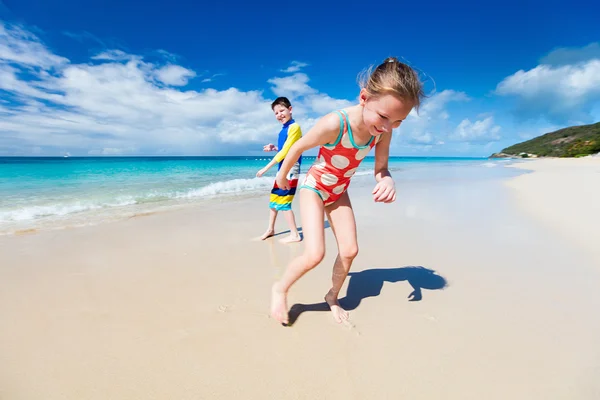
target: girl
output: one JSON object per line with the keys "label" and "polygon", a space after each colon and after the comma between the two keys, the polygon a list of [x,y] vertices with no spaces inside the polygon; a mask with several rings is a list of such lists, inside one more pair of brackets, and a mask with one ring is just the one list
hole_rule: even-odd
{"label": "girl", "polygon": [[308,171],[300,192],[301,218],[305,243],[304,253],[291,262],[281,279],[272,286],[271,316],[283,324],[288,324],[287,291],[298,279],[321,262],[325,254],[324,213],[329,221],[337,242],[338,254],[333,267],[332,286],[325,298],[337,323],[348,319],[348,313],[338,304],[338,295],[358,250],[355,220],[347,189],[359,165],[371,149],[375,146],[375,178],[377,183],[372,193],[375,202],[391,203],[396,199],[395,185],[388,168],[389,149],[393,129],[398,127],[414,107],[418,109],[423,95],[423,88],[416,72],[410,67],[394,58],[388,58],[361,82],[359,104],[325,116],[304,136],[291,147],[277,177],[277,186],[286,190],[290,185],[286,177],[294,162],[303,152],[321,145],[317,159]]}

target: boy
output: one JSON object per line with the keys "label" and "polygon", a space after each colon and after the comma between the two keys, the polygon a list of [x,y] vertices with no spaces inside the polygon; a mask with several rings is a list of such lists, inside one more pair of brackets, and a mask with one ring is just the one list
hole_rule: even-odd
{"label": "boy", "polygon": [[[290,182],[290,189],[286,190],[280,189],[275,182],[270,196],[270,211],[269,226],[266,232],[260,237],[262,241],[274,235],[274,231],[276,218],[279,211],[283,212],[290,228],[290,235],[280,241],[283,243],[288,243],[302,241],[296,226],[295,217],[291,207],[298,181],[302,156],[300,156],[294,164],[287,177]],[[292,107],[290,101],[285,97],[278,97],[271,105],[273,111],[277,120],[283,124],[283,126],[278,137],[278,145],[269,144],[264,146],[263,151],[278,151],[269,164],[259,171],[256,175],[258,177],[262,176],[272,167],[278,163],[278,171],[292,145],[302,136],[301,127],[292,119]]]}

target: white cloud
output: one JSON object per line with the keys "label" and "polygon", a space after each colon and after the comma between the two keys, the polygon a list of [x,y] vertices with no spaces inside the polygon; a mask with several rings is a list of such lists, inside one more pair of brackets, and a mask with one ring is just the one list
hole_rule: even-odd
{"label": "white cloud", "polygon": [[[462,102],[471,100],[464,92],[459,92],[452,90],[446,90],[435,94],[425,101],[418,113],[420,116],[430,119],[435,117],[438,113],[443,114],[445,106],[451,102]],[[416,116],[417,112],[413,110],[412,115]],[[447,115],[443,116],[446,120]]]}
{"label": "white cloud", "polygon": [[431,96],[424,101],[419,111],[412,110],[407,120],[403,122],[398,131],[401,139],[397,142],[397,146],[414,145],[418,146],[427,145],[443,145],[444,141],[442,140],[450,129],[449,124],[450,115],[446,108],[450,103],[468,101],[469,97],[463,92],[459,92],[452,90],[445,90]]}
{"label": "white cloud", "polygon": [[461,121],[450,138],[454,140],[466,142],[487,142],[499,140],[501,127],[494,124],[493,117],[488,117],[484,119],[471,122],[468,118]]}
{"label": "white cloud", "polygon": [[205,83],[214,81],[216,77],[222,76],[225,74],[219,73],[215,73],[217,74],[213,74],[211,77],[205,78],[202,81],[202,83]]}
{"label": "white cloud", "polygon": [[393,138],[392,145],[395,152],[410,153],[426,153],[438,155],[458,154],[487,154],[489,143],[500,139],[501,128],[494,121],[493,116],[489,113],[480,113],[475,121],[465,118],[457,125],[451,117],[449,109],[452,105],[472,100],[466,93],[452,90],[445,90],[431,96],[424,101],[419,112],[413,110],[398,129],[397,138]]}
{"label": "white cloud", "polygon": [[280,71],[287,73],[294,73],[299,71],[303,68],[307,67],[309,64],[302,62],[296,61],[292,61],[290,66],[287,68]]}
{"label": "white cloud", "polygon": [[600,60],[591,60],[580,64],[556,67],[545,65],[540,65],[529,71],[519,71],[500,82],[497,87],[497,93],[503,95],[517,95],[526,98],[534,98],[545,95],[560,96],[570,104],[577,104],[584,100],[586,96],[600,93]]}
{"label": "white cloud", "polygon": [[175,86],[183,86],[187,85],[189,79],[195,77],[197,74],[193,71],[185,68],[178,65],[168,65],[160,68],[156,71],[156,75],[159,81],[163,82],[165,84]]}
{"label": "white cloud", "polygon": [[95,56],[91,57],[94,60],[99,60],[122,61],[126,61],[134,59],[141,59],[141,57],[134,56],[124,52],[124,51],[117,49],[112,49],[100,53]]}
{"label": "white cloud", "polygon": [[[137,55],[109,48],[81,63],[75,63],[54,53],[36,36],[22,28],[6,26],[0,22],[0,88],[3,92],[0,102],[0,154],[28,154],[61,155],[67,152],[75,155],[98,154],[238,154],[250,150],[260,151],[263,144],[273,141],[280,127],[269,106],[272,100],[261,90],[244,91],[234,88],[193,90],[184,86],[190,78],[200,75],[208,82],[221,74],[210,75],[207,71],[196,72],[176,63],[176,59],[160,49],[156,63]],[[431,97],[424,103],[419,114],[412,113],[400,129],[401,143],[408,148],[429,149],[442,145],[452,130],[448,108],[449,104],[469,100],[465,93],[447,90]],[[274,94],[291,97],[295,116],[305,133],[326,113],[352,105],[352,101],[335,98],[312,87],[308,76],[300,71],[289,75],[274,77],[267,81]]]}
{"label": "white cloud", "polygon": [[154,51],[162,57],[170,62],[175,63],[178,61],[179,57],[179,56],[175,54],[162,49],[161,49]]}
{"label": "white cloud", "polygon": [[309,95],[304,98],[303,103],[312,111],[320,115],[324,115],[330,112],[351,106],[353,103],[347,100],[341,99],[335,99],[325,94],[318,93]]}
{"label": "white cloud", "polygon": [[29,67],[36,67],[47,68],[67,63],[67,59],[53,54],[43,45],[35,35],[19,27],[7,25],[0,21],[0,63],[15,63]]}
{"label": "white cloud", "polygon": [[[22,29],[0,25],[0,88],[5,91],[0,107],[0,129],[5,154],[8,148],[13,153],[30,153],[34,147],[39,152],[67,149],[74,154],[112,154],[149,153],[166,148],[177,154],[206,154],[208,148],[218,151],[218,143],[232,143],[249,146],[271,139],[279,128],[270,109],[270,100],[263,97],[260,91],[243,91],[233,88],[221,91],[210,89],[200,91],[176,89],[173,85],[183,85],[195,72],[175,64],[164,66],[142,61],[141,57],[118,50],[106,51],[94,57],[94,63],[76,64],[54,54],[34,35]],[[173,86],[167,87],[157,85],[159,81]]]}
{"label": "white cloud", "polygon": [[426,144],[430,144],[434,142],[434,137],[432,133],[430,132],[426,132],[422,134],[417,136],[413,136],[412,138],[414,142],[419,143]]}
{"label": "white cloud", "polygon": [[[270,108],[271,99],[263,97],[262,90],[243,91],[235,88],[220,90],[209,88],[200,91],[181,89],[196,72],[173,63],[174,57],[164,50],[158,51],[163,61],[167,58],[172,62],[167,65],[144,61],[143,57],[115,49],[105,50],[91,58],[90,62],[78,64],[54,54],[36,36],[22,28],[6,27],[2,24],[0,30],[0,83],[0,87],[6,95],[0,102],[0,145],[2,154],[63,154],[67,152],[78,155],[159,154],[227,154],[228,150],[240,152],[249,149],[261,149],[264,143],[271,142],[279,128]],[[314,112],[323,113],[327,107],[336,108],[350,104],[345,100],[339,100],[321,93],[308,85],[308,78],[305,74],[270,79],[270,83],[285,93],[302,97],[295,103],[303,112],[295,116],[306,133],[315,123]],[[223,74],[214,74],[204,79],[209,81]]]}
{"label": "white cloud", "polygon": [[[519,100],[515,111],[520,118],[527,119],[543,117],[555,123],[572,123],[577,120],[592,121],[591,111],[600,100],[600,54],[595,43],[582,49],[560,49],[553,52],[543,59],[545,63],[527,71],[521,70],[506,78],[497,85],[495,93],[502,96],[514,96]],[[563,64],[567,61],[573,61],[573,64]]]}
{"label": "white cloud", "polygon": [[307,75],[303,73],[295,73],[294,75],[286,77],[281,77],[269,79],[268,82],[273,85],[272,90],[277,96],[284,96],[292,98],[306,95],[316,93],[316,90],[309,86],[308,83],[309,79]]}
{"label": "white cloud", "polygon": [[85,31],[78,33],[66,31],[64,31],[63,34],[68,37],[82,43],[87,40],[89,40],[93,41],[97,43],[103,47],[107,47],[106,43],[94,35],[89,32]]}
{"label": "white cloud", "polygon": [[596,60],[600,59],[600,43],[595,42],[581,48],[558,48],[554,50],[540,60],[540,64],[543,64],[553,66],[557,66],[572,65],[596,59]]}

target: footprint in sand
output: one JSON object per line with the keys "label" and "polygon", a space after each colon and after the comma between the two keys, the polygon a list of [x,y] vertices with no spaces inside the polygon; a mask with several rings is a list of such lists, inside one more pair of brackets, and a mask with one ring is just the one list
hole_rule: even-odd
{"label": "footprint in sand", "polygon": [[218,307],[218,311],[223,313],[231,311],[230,310],[230,306],[226,305],[221,305]]}
{"label": "footprint in sand", "polygon": [[[237,310],[236,313],[246,314],[251,315],[256,315],[260,316],[269,317],[268,313],[253,311],[241,310]],[[235,306],[227,305],[221,305],[219,306],[218,306],[217,310],[222,313],[226,313],[231,312],[234,307]]]}
{"label": "footprint in sand", "polygon": [[360,332],[353,323],[349,320],[346,320],[342,322],[342,325],[348,330],[352,332],[357,336],[361,336],[361,334]]}

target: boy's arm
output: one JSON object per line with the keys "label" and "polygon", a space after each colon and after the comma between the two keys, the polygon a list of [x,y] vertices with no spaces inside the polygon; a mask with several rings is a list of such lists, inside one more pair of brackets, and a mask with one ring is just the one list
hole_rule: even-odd
{"label": "boy's arm", "polygon": [[286,140],[282,148],[274,157],[277,163],[282,161],[288,153],[292,145],[300,139],[302,135],[301,130],[298,124],[293,124],[288,130]]}
{"label": "boy's arm", "polygon": [[278,164],[278,161],[273,158],[265,167],[258,171],[257,175],[255,176],[260,177],[263,175],[272,167],[277,164]]}
{"label": "boy's arm", "polygon": [[[288,129],[287,136],[286,140],[283,147],[264,168],[260,170],[257,174],[259,177],[263,175],[271,168],[280,162],[285,158],[291,147],[294,143],[300,139],[302,135],[300,127],[296,123]],[[277,151],[277,146],[272,147]]]}
{"label": "boy's arm", "polygon": [[273,144],[270,143],[264,146],[263,147],[263,151],[268,152],[274,151],[278,151],[279,150],[278,147]]}

